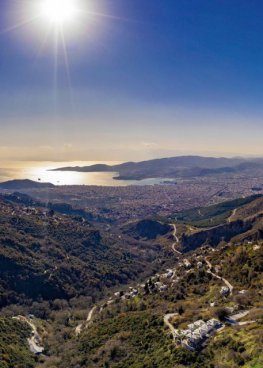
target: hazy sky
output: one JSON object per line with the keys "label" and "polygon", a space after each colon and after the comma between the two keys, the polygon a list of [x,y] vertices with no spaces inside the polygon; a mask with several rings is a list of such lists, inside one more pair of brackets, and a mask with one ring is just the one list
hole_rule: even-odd
{"label": "hazy sky", "polygon": [[89,13],[64,28],[67,59],[61,38],[57,42],[58,48],[56,53],[54,30],[47,33],[49,25],[39,20],[28,22],[34,15],[34,5],[38,0],[0,0],[0,159],[73,160],[135,160],[192,153],[220,155],[263,155],[262,137],[263,133],[263,2],[248,0],[79,0]]}

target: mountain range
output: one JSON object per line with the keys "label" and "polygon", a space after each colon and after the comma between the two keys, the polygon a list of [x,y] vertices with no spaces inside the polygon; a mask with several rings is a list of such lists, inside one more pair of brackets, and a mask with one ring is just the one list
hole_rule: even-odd
{"label": "mountain range", "polygon": [[89,166],[63,167],[52,170],[53,171],[93,172],[108,172],[119,173],[114,179],[119,180],[139,180],[151,178],[176,178],[199,177],[210,175],[250,173],[259,170],[263,172],[263,159],[259,158],[252,159],[240,158],[219,158],[195,156],[177,156],[179,157],[164,158],[138,162],[129,162],[113,165],[98,164]]}

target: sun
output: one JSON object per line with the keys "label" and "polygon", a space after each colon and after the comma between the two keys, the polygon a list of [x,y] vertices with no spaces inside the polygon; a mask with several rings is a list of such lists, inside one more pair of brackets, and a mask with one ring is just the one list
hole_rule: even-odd
{"label": "sun", "polygon": [[67,23],[69,23],[75,20],[78,12],[78,9],[75,0],[44,0],[42,1],[40,11],[41,9],[41,16],[47,21],[51,23],[56,26],[61,26]]}

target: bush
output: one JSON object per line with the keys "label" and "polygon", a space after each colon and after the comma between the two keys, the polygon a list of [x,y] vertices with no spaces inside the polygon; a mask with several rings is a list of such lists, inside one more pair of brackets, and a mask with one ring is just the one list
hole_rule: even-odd
{"label": "bush", "polygon": [[225,308],[220,307],[216,309],[215,309],[214,313],[215,317],[219,319],[220,321],[224,321],[225,319],[229,317],[229,311]]}

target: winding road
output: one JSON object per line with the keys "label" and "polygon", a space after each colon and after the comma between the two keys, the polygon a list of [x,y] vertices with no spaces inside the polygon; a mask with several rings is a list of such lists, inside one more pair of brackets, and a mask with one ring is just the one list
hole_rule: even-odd
{"label": "winding road", "polygon": [[[164,323],[170,330],[174,337],[178,335],[178,332],[169,321],[170,321],[171,318],[177,315],[178,315],[178,313],[175,313],[171,314],[166,314],[164,317]],[[179,240],[177,236],[177,229],[175,224],[170,224],[173,228],[173,232],[172,234],[174,238],[175,242],[172,245],[172,250],[179,255],[182,255],[182,253],[175,248],[176,246],[179,242]],[[89,312],[88,316],[86,320],[86,324],[92,320],[93,314],[97,307],[98,306],[94,306]],[[81,332],[83,328],[84,324],[83,322],[79,324],[78,324],[76,328],[75,329],[75,335],[78,336]]]}
{"label": "winding road", "polygon": [[27,323],[30,327],[32,332],[32,336],[31,337],[27,339],[29,346],[30,351],[35,354],[39,354],[43,353],[44,349],[44,347],[40,345],[41,341],[41,338],[38,333],[35,324],[31,321],[28,320],[28,318],[21,316],[17,316],[19,317],[14,317],[12,318]]}
{"label": "winding road", "polygon": [[182,253],[175,248],[176,246],[179,242],[179,240],[177,236],[177,229],[175,224],[171,224],[172,228],[173,226],[173,231],[172,235],[173,235],[175,241],[172,245],[172,250],[176,253],[180,255],[182,255]]}

